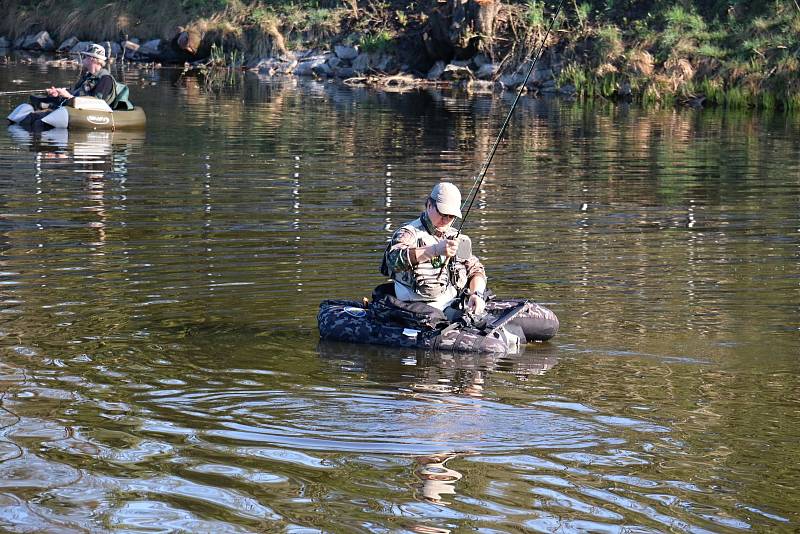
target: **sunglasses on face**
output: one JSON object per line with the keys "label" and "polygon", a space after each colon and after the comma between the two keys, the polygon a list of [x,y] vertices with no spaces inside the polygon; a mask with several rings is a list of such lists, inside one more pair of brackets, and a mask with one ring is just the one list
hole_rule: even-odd
{"label": "sunglasses on face", "polygon": [[431,198],[432,199],[429,199],[431,204],[434,208],[436,212],[441,218],[446,219],[453,219],[457,218],[453,215],[445,214],[439,211],[438,207],[435,201]]}

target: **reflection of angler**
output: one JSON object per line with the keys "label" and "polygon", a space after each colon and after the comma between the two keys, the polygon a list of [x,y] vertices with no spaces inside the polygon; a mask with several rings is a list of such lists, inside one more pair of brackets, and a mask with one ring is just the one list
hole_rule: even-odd
{"label": "reflection of angler", "polygon": [[482,396],[495,374],[515,376],[517,380],[533,380],[549,371],[558,363],[557,348],[546,345],[539,345],[520,354],[509,356],[502,354],[437,351],[381,347],[376,345],[354,344],[320,339],[317,349],[320,358],[337,365],[339,372],[365,374],[369,380],[391,384],[416,394],[428,396],[435,395],[449,396],[456,395],[476,397]]}
{"label": "reflection of angler", "polygon": [[70,167],[74,173],[104,174],[111,172],[118,174],[118,178],[123,178],[127,171],[128,152],[132,149],[143,145],[145,138],[144,131],[72,131],[64,129],[55,129],[34,133],[17,125],[11,125],[7,128],[11,137],[18,144],[27,146],[31,151],[42,155],[46,159],[56,158],[57,159],[72,158],[74,165]]}
{"label": "reflection of angler", "polygon": [[484,389],[485,382],[482,371],[473,369],[455,369],[451,378],[438,378],[435,383],[430,376],[425,383],[413,383],[408,386],[415,393],[431,394],[444,394],[463,395],[473,397],[482,397]]}
{"label": "reflection of angler", "polygon": [[445,453],[445,454],[419,458],[415,459],[420,466],[415,472],[418,477],[422,480],[422,485],[421,490],[423,498],[428,501],[439,504],[450,504],[442,499],[442,495],[455,495],[455,483],[463,477],[461,473],[445,466],[445,463],[458,455],[451,453]]}
{"label": "reflection of angler", "polygon": [[93,228],[97,230],[99,243],[104,243],[106,240],[106,224],[108,217],[105,204],[105,196],[104,177],[102,173],[98,174],[89,174],[87,177],[87,188],[89,192],[88,197],[93,203],[93,204],[84,208],[88,211],[93,212],[97,215],[98,219],[89,223],[89,227]]}

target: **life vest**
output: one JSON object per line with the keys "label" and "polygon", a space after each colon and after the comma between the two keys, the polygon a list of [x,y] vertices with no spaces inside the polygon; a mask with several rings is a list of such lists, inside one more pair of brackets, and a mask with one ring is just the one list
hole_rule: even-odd
{"label": "life vest", "polygon": [[[384,261],[381,268],[382,273],[395,281],[395,291],[398,298],[409,301],[421,301],[438,304],[447,303],[457,297],[459,292],[466,286],[467,280],[466,267],[459,261],[454,258],[445,265],[445,256],[437,256],[415,265],[410,271],[390,272],[384,255]],[[440,239],[429,233],[421,217],[403,226],[400,230],[406,230],[413,234],[417,247],[425,247],[438,243]],[[447,234],[448,237],[455,237],[456,231],[451,229]],[[391,247],[391,243],[387,247],[387,252]]]}

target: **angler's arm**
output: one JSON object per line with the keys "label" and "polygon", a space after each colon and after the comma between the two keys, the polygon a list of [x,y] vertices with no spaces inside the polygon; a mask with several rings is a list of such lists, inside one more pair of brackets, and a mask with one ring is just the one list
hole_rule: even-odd
{"label": "angler's arm", "polygon": [[473,255],[463,262],[467,271],[469,295],[467,307],[475,313],[479,315],[484,312],[486,298],[485,293],[487,285],[487,279],[483,265],[477,257]]}
{"label": "angler's arm", "polygon": [[456,254],[457,248],[457,241],[452,239],[448,240],[443,239],[436,243],[431,245],[419,247],[416,242],[414,234],[406,229],[400,229],[394,235],[392,239],[392,244],[387,254],[387,260],[390,270],[397,272],[401,272],[410,270],[418,264],[429,260],[436,256],[444,255],[450,257]]}

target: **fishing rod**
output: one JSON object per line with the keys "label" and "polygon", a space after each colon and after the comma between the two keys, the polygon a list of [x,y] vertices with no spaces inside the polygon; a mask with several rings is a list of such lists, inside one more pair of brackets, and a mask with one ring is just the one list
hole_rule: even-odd
{"label": "fishing rod", "polygon": [[564,0],[560,0],[556,10],[545,33],[538,50],[533,57],[531,65],[517,93],[515,98],[497,137],[485,161],[468,194],[470,200],[466,210],[460,221],[457,232],[456,237],[458,237],[469,213],[497,149],[508,127],[512,115],[523,93],[537,61],[541,54],[548,37],[563,5]]}
{"label": "fishing rod", "polygon": [[7,91],[1,92],[0,91],[0,96],[13,95],[28,94],[39,93],[43,93],[47,91],[44,89],[34,89],[32,90]]}

